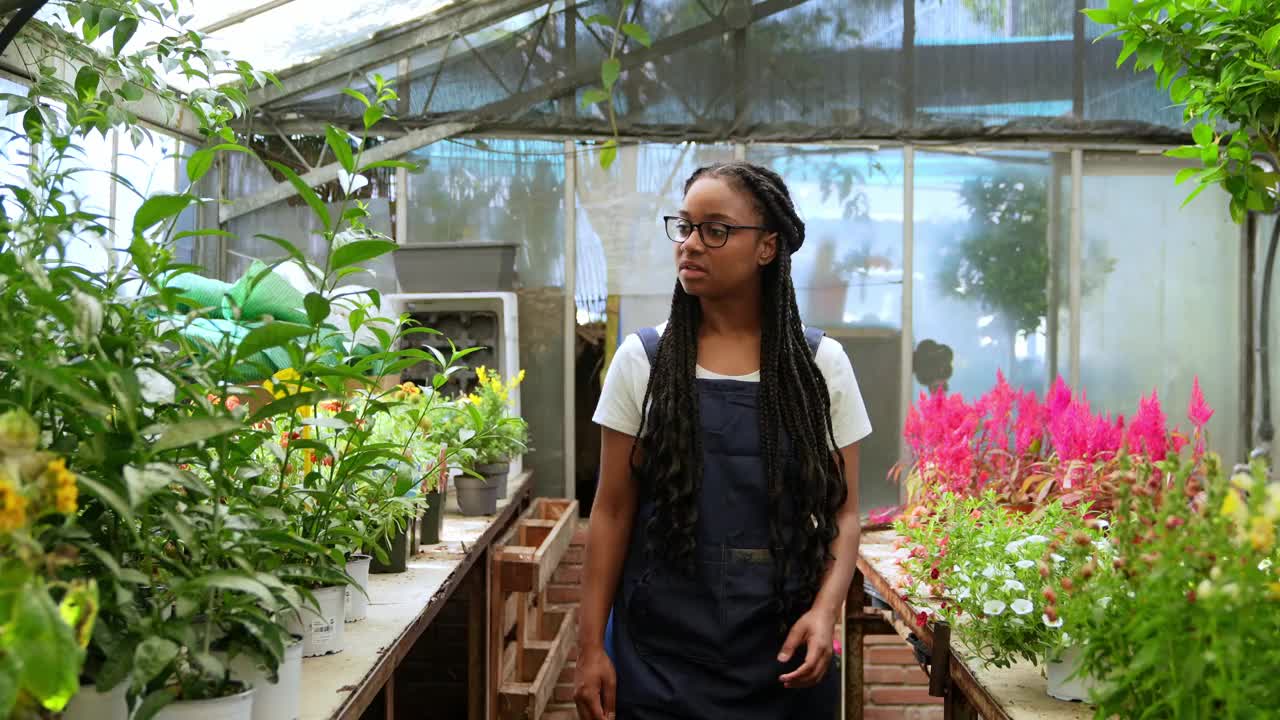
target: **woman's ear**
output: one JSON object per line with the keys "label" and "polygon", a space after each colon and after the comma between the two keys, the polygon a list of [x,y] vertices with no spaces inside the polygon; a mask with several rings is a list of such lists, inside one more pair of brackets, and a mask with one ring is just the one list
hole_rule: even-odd
{"label": "woman's ear", "polygon": [[758,245],[757,254],[757,262],[760,267],[764,267],[773,262],[777,255],[778,235],[775,231],[766,234]]}

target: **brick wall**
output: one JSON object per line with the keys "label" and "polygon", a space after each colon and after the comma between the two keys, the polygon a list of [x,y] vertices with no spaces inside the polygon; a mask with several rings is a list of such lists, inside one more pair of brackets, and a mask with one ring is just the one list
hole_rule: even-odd
{"label": "brick wall", "polygon": [[[911,648],[897,636],[870,636],[865,641],[865,679],[867,686],[864,720],[942,720],[942,709],[939,698],[929,698],[927,690],[927,677],[915,662]],[[548,592],[553,603],[574,603],[578,601],[583,570],[583,547],[586,537],[586,522],[583,520]],[[563,671],[544,720],[576,720],[577,714],[572,702],[573,690],[575,647],[570,652],[570,660]]]}

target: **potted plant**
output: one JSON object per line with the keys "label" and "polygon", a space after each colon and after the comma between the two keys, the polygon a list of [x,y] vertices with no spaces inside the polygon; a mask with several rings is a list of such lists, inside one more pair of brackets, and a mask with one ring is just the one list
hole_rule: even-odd
{"label": "potted plant", "polygon": [[486,510],[475,514],[491,514],[493,510],[488,495],[494,495],[492,502],[496,507],[496,500],[505,498],[512,456],[526,450],[527,426],[524,420],[512,412],[510,394],[524,379],[524,370],[504,383],[502,377],[481,366],[476,369],[478,384],[474,392],[467,396],[464,407],[472,432],[474,455],[467,478],[460,477],[457,483],[460,507],[466,502],[465,514],[482,507]]}

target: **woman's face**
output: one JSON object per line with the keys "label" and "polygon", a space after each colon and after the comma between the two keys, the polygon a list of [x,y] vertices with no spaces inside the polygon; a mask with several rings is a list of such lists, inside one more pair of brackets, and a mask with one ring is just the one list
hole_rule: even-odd
{"label": "woman's face", "polygon": [[[758,284],[760,270],[774,260],[776,253],[777,233],[759,230],[737,229],[731,230],[723,247],[708,247],[701,229],[692,233],[681,243],[675,243],[675,258],[679,281],[687,294],[702,298],[720,298],[751,290]],[[713,221],[730,225],[763,226],[764,220],[747,192],[718,177],[705,177],[698,180],[689,188],[679,215],[694,223]]]}

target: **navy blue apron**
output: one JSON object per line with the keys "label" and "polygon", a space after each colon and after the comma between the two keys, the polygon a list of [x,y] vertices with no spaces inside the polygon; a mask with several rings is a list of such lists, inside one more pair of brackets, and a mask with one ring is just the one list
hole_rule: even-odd
{"label": "navy blue apron", "polygon": [[[801,666],[806,652],[802,646],[786,664],[776,660],[792,618],[782,618],[773,601],[773,565],[769,551],[770,502],[759,438],[757,382],[697,379],[704,458],[696,536],[696,575],[681,574],[647,558],[643,531],[655,508],[643,482],[626,561],[606,632],[606,648],[617,670],[617,720],[825,720],[837,716],[840,677],[833,660],[823,680],[813,689],[786,689],[777,678]],[[660,336],[649,327],[639,333],[652,367]],[[823,332],[809,328],[805,336],[815,353]],[[799,584],[788,579],[787,588],[798,592]]]}

